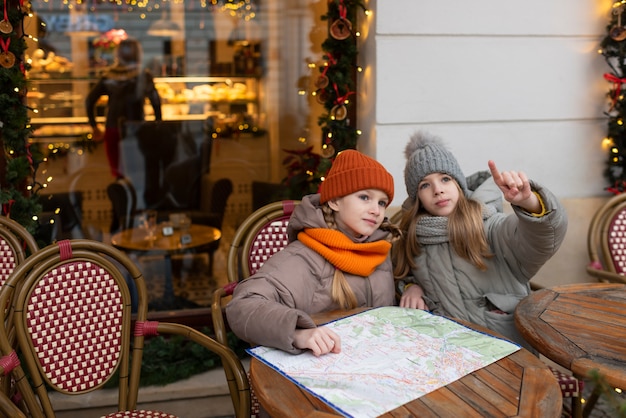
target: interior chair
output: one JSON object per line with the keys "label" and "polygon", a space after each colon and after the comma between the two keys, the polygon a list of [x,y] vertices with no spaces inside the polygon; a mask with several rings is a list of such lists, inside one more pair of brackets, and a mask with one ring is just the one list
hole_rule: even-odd
{"label": "interior chair", "polygon": [[[228,200],[233,191],[232,181],[228,178],[223,178],[216,181],[207,182],[202,185],[208,198],[200,208],[200,191],[193,188],[195,196],[192,205],[198,205],[191,207],[181,204],[170,204],[157,208],[159,221],[167,221],[171,213],[186,213],[190,216],[192,223],[210,226],[221,230],[224,218]],[[118,178],[107,187],[107,192],[112,205],[113,219],[111,226],[111,233],[134,227],[134,220],[138,211],[136,190],[129,178]],[[220,244],[219,239],[207,247],[209,276],[213,274],[214,255]]]}
{"label": "interior chair", "polygon": [[[56,193],[39,193],[40,198],[39,201],[42,206],[42,211],[39,216],[40,220],[40,227],[39,236],[48,243],[61,239],[82,238],[82,227],[81,223],[82,213],[82,191],[76,191],[72,193],[66,192]],[[53,218],[56,223],[52,225],[45,221]]]}
{"label": "interior chair", "polygon": [[594,214],[590,223],[587,238],[587,243],[589,258],[589,263],[586,270],[588,274],[601,282],[610,282],[626,284],[626,244],[626,192],[614,196],[607,200]]}
{"label": "interior chair", "polygon": [[[234,352],[228,347],[194,329],[181,324],[151,321],[147,320],[148,301],[145,280],[136,265],[122,252],[109,245],[96,241],[77,239],[60,241],[37,251],[18,266],[0,289],[0,304],[11,308],[0,312],[0,349],[3,356],[0,360],[0,372],[5,376],[11,376],[21,396],[24,409],[20,410],[15,404],[0,400],[1,416],[51,417],[56,416],[47,391],[56,391],[69,395],[79,396],[97,390],[114,378],[118,384],[118,412],[112,411],[107,417],[137,416],[150,417],[172,416],[161,412],[139,411],[138,398],[144,339],[152,335],[175,335],[182,336],[219,355],[229,380],[229,387],[236,417],[250,417],[250,390],[244,367]],[[17,345],[8,344],[8,324],[13,327],[17,336]],[[136,313],[132,313],[133,302],[137,304]],[[12,324],[6,321],[13,315]]]}
{"label": "interior chair", "polygon": [[119,177],[107,186],[107,194],[112,206],[112,221],[110,229],[110,233],[115,233],[125,229],[133,228],[133,220],[137,210],[137,196],[135,188],[130,180],[124,177]]}
{"label": "interior chair", "polygon": [[275,183],[256,181],[252,181],[251,185],[252,197],[252,210],[255,211],[266,205],[278,201],[290,199],[288,191],[285,187],[285,185],[280,183]]}
{"label": "interior chair", "polygon": [[[70,216],[70,208],[74,211],[75,227],[61,238],[58,240],[67,239],[86,238],[101,241],[106,228],[101,222],[102,217],[106,212],[103,207],[103,204],[106,209],[107,197],[107,186],[112,182],[114,178],[111,174],[108,165],[96,164],[89,164],[73,173],[69,179],[68,193],[69,203],[69,208],[65,210],[66,216]],[[63,214],[63,208],[66,204],[60,208]]]}
{"label": "interior chair", "polygon": [[287,230],[289,219],[294,209],[300,202],[296,200],[285,200],[271,203],[259,209],[246,218],[242,224],[237,228],[227,255],[227,274],[228,284],[214,291],[212,303],[212,320],[216,339],[223,344],[227,345],[227,332],[223,314],[223,301],[232,294],[238,282],[248,277],[256,272],[268,258],[285,247],[288,243]]}

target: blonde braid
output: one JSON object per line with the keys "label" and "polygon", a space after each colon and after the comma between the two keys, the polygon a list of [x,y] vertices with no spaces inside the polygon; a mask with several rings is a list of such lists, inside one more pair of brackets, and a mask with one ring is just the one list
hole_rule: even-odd
{"label": "blonde braid", "polygon": [[[352,309],[357,307],[357,300],[355,295],[348,283],[343,272],[339,269],[335,269],[331,291],[331,298],[341,309]],[[330,230],[338,230],[334,215],[334,212],[327,203],[322,205],[322,210],[325,222]]]}

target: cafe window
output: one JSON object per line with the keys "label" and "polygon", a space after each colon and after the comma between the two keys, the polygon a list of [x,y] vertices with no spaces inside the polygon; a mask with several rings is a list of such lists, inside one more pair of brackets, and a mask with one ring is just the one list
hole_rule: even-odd
{"label": "cafe window", "polygon": [[[302,91],[309,89],[315,75],[308,64],[322,60],[321,43],[327,34],[326,23],[319,18],[326,13],[326,5],[319,2],[284,0],[201,1],[147,0],[137,2],[33,0],[33,16],[25,19],[25,31],[34,37],[28,40],[27,58],[32,66],[27,74],[29,91],[27,98],[33,132],[31,140],[47,153],[47,160],[38,171],[47,186],[41,193],[44,212],[57,217],[57,228],[52,239],[83,237],[109,242],[116,233],[139,226],[142,211],[157,210],[159,223],[170,225],[186,213],[193,223],[215,225],[221,232],[220,250],[212,249],[209,275],[225,277],[221,270],[230,239],[243,220],[257,208],[275,199],[285,172],[283,150],[301,149],[309,144],[318,146],[322,138],[316,123],[322,106]],[[120,136],[117,171],[112,169],[105,141],[93,141],[86,99],[103,78],[114,79],[118,45],[126,39],[140,41],[139,67],[150,72],[161,103],[162,121],[156,121],[156,113],[149,100],[143,100],[143,117],[117,115],[112,125]],[[106,127],[109,106],[127,106],[128,99],[113,104],[109,95],[99,95],[92,109],[98,127]],[[207,214],[214,210],[223,215],[217,221]],[[180,260],[173,260],[174,277],[178,274]],[[225,203],[224,209],[214,204],[216,200]]]}

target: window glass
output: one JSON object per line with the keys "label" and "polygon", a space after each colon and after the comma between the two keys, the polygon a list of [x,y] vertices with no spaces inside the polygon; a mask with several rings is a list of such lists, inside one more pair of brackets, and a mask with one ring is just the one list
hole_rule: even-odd
{"label": "window glass", "polygon": [[[47,193],[65,192],[68,187],[88,188],[82,196],[83,220],[105,236],[110,223],[106,187],[118,174],[127,177],[137,191],[137,210],[148,208],[162,209],[193,208],[208,201],[201,183],[227,177],[233,181],[234,190],[228,201],[227,210],[238,222],[269,199],[253,199],[253,184],[266,193],[285,176],[281,153],[285,149],[297,149],[305,140],[317,145],[316,113],[311,113],[312,97],[298,93],[309,89],[310,73],[309,63],[319,60],[325,24],[320,24],[325,5],[294,1],[148,1],[129,4],[104,1],[68,2],[64,0],[34,0],[33,5],[34,17],[27,22],[27,31],[37,38],[29,43],[28,56],[31,60],[29,101],[35,141],[51,150],[46,176],[52,176]],[[151,72],[161,101],[163,124],[154,124],[154,111],[146,99],[145,118],[120,113],[116,119],[121,138],[118,171],[109,170],[105,144],[86,140],[91,133],[85,99],[101,77],[115,64],[117,44],[124,38],[138,39],[141,46],[140,66]],[[98,126],[104,128],[109,97],[103,95],[96,103],[95,110]],[[183,164],[187,178],[175,175],[175,164]],[[181,191],[179,183],[195,186]],[[86,174],[89,186],[81,184]]]}
{"label": "window glass", "polygon": [[[326,11],[324,2],[284,0],[140,1],[136,2],[33,0],[33,17],[25,20],[25,30],[29,35],[27,57],[30,61],[28,104],[34,132],[31,140],[45,151],[49,158],[37,175],[48,184],[42,199],[46,212],[62,208],[55,238],[87,237],[109,242],[114,234],[138,224],[136,214],[148,209],[157,209],[159,222],[170,222],[170,214],[187,213],[194,223],[213,225],[222,232],[221,248],[226,248],[237,226],[257,207],[276,199],[285,172],[283,151],[321,145],[316,121],[322,107],[309,95],[313,70],[308,66],[321,60],[321,43],[327,34],[326,25],[320,18]],[[118,45],[127,38],[139,42],[141,53],[135,57],[141,74],[148,70],[160,101],[161,122],[147,95],[142,101],[142,112],[126,110],[144,89],[134,84],[116,84],[130,73],[116,70]],[[88,117],[91,107],[99,130],[114,129],[118,138],[118,163],[112,165],[106,141],[93,137]],[[126,95],[119,101],[110,90],[99,96],[92,107],[85,104],[90,94],[104,80]],[[116,109],[114,118],[108,118],[110,108]]]}

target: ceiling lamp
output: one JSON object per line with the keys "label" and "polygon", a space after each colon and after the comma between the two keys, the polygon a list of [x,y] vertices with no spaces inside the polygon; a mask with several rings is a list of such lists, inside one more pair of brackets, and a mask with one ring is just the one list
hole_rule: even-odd
{"label": "ceiling lamp", "polygon": [[152,23],[147,33],[152,36],[173,37],[177,36],[181,33],[181,29],[179,25],[172,21],[160,19]]}
{"label": "ceiling lamp", "polygon": [[159,19],[152,23],[147,31],[148,35],[154,36],[169,37],[174,37],[179,36],[182,32],[181,27],[175,22],[171,20],[167,19],[164,11],[163,18]]}

